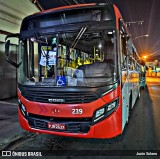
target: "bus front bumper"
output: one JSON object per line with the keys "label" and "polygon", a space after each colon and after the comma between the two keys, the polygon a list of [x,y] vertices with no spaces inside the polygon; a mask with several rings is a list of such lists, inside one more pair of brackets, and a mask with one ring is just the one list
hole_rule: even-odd
{"label": "bus front bumper", "polygon": [[[84,132],[75,132],[59,131],[51,129],[38,127],[34,127],[32,124],[32,122],[30,119],[26,119],[19,108],[18,109],[19,122],[22,128],[26,130],[31,132],[38,133],[52,134],[57,135],[70,137],[85,138],[113,138],[121,134],[122,134],[122,127],[121,123],[122,123],[120,115],[117,113],[118,109],[105,119],[93,125],[92,125],[89,123],[83,123],[87,125],[87,129],[84,128]],[[43,122],[45,121],[42,119],[38,119],[38,122]],[[35,122],[35,118],[32,118],[33,122],[34,124]],[[44,123],[43,123],[43,125],[47,125]],[[75,123],[70,123],[73,124]],[[45,122],[47,122],[46,120]]]}

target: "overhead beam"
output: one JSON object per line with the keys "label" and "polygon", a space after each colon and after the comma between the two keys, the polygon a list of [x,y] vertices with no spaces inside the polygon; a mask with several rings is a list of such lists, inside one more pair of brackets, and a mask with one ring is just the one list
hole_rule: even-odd
{"label": "overhead beam", "polygon": [[35,3],[35,5],[40,11],[44,11],[43,7],[41,5],[38,0],[30,0],[34,5]]}
{"label": "overhead beam", "polygon": [[2,30],[0,30],[0,34],[7,35],[13,34],[13,33]]}

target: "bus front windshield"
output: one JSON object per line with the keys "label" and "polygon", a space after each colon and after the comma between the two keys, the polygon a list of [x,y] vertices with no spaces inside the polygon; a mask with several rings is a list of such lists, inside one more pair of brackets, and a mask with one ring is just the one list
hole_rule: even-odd
{"label": "bus front windshield", "polygon": [[82,87],[86,86],[89,87],[102,86],[106,85],[111,84],[115,81],[118,75],[117,68],[116,41],[115,35],[115,31],[105,30],[88,32],[84,26],[79,32],[65,33],[58,34],[52,35],[40,36],[35,33],[35,37],[20,40],[19,59],[22,63],[19,69],[18,83],[25,85],[45,86],[54,87],[69,87],[67,86]]}

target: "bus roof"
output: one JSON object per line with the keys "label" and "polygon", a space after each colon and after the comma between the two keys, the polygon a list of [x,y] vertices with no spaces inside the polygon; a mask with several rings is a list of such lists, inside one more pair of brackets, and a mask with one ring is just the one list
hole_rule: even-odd
{"label": "bus roof", "polygon": [[98,3],[90,3],[88,4],[79,4],[75,5],[63,6],[59,7],[46,10],[35,13],[33,14],[40,14],[52,12],[57,11],[63,11],[64,10],[77,8],[84,7],[94,6]]}
{"label": "bus roof", "polygon": [[24,18],[25,19],[27,19],[31,17],[34,17],[48,14],[60,12],[77,9],[93,8],[94,6],[95,8],[98,7],[96,8],[101,7],[110,6],[112,9],[114,5],[115,8],[115,5],[114,4],[102,3],[89,3],[87,4],[80,4],[65,6],[58,7],[42,11],[38,12],[35,13]]}
{"label": "bus roof", "polygon": [[[101,3],[92,3],[88,4],[82,4],[67,6],[60,7],[36,13],[27,17],[23,19],[20,32],[22,38],[23,37],[29,37],[34,35],[34,30],[38,31],[40,33],[46,34],[50,32],[51,31],[53,34],[54,30],[45,30],[46,28],[50,29],[58,26],[67,25],[73,24],[76,25],[84,23],[83,25],[88,23],[89,22],[98,22],[96,21],[106,22],[107,24],[105,28],[115,28],[116,19],[115,18],[114,6],[113,4]],[[100,12],[100,16],[98,15]],[[97,18],[100,17],[100,19]],[[99,28],[101,27],[100,25]]]}

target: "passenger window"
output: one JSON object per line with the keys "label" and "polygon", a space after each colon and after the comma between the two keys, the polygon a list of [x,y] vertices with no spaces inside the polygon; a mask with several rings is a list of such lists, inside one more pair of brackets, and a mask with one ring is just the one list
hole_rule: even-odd
{"label": "passenger window", "polygon": [[127,67],[127,36],[125,27],[122,20],[120,20],[119,22],[120,26],[119,24],[120,30],[120,58],[121,56],[120,60],[122,69],[128,68]]}

